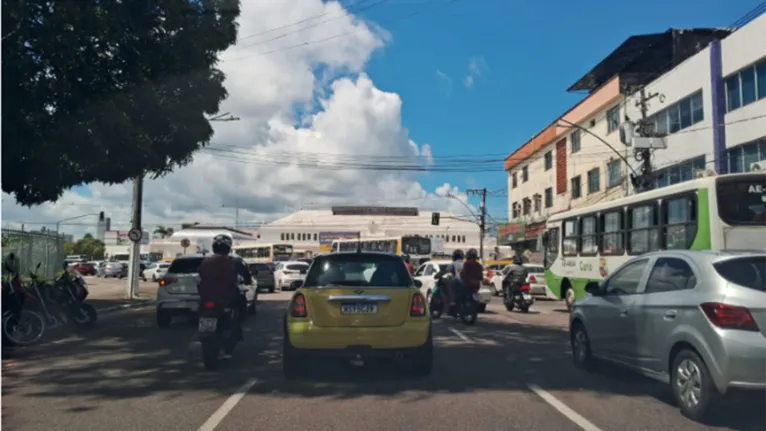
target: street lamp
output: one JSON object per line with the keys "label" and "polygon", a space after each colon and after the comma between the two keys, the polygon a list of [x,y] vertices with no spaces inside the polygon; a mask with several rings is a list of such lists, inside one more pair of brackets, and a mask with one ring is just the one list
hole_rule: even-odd
{"label": "street lamp", "polygon": [[61,223],[78,219],[95,215],[99,215],[101,213],[89,213],[60,220],[56,222],[56,245],[57,257],[61,258],[60,251],[60,240],[59,242],[60,237],[59,232]]}

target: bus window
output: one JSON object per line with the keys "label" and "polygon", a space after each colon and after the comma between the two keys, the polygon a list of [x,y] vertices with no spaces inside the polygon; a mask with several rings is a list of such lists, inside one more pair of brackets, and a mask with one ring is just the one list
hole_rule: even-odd
{"label": "bus window", "polygon": [[665,249],[689,249],[694,241],[697,231],[696,199],[688,197],[680,197],[673,199],[663,201],[665,237]]}
{"label": "bus window", "polygon": [[579,237],[580,249],[580,254],[584,256],[592,256],[597,254],[598,250],[598,243],[597,239],[598,237],[596,217],[595,215],[593,216],[585,216],[580,218],[580,233]]}
{"label": "bus window", "polygon": [[577,256],[577,224],[575,219],[564,221],[564,223],[563,256]]}
{"label": "bus window", "polygon": [[766,182],[763,175],[754,175],[743,178],[718,178],[717,183],[718,212],[721,219],[726,223],[733,226],[766,226]]}
{"label": "bus window", "polygon": [[621,255],[624,253],[623,218],[623,211],[619,210],[603,214],[601,218],[602,220],[602,233],[601,254],[606,255]]}
{"label": "bus window", "polygon": [[628,251],[632,254],[639,254],[659,250],[659,230],[657,212],[657,205],[654,203],[637,206],[628,210],[629,216],[630,227],[628,235]]}

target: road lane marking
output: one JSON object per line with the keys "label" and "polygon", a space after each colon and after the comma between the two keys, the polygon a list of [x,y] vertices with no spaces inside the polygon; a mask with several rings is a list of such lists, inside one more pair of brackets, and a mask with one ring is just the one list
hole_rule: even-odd
{"label": "road lane marking", "polygon": [[470,338],[458,330],[454,328],[450,327],[448,327],[449,330],[456,335],[463,341],[467,343],[471,343],[472,341]]}
{"label": "road lane marking", "polygon": [[257,379],[250,379],[229,397],[219,409],[213,413],[213,414],[197,431],[213,431],[240,401],[253,386],[257,383]]}
{"label": "road lane marking", "polygon": [[576,424],[585,431],[601,431],[599,428],[549,393],[537,385],[531,383],[526,385],[537,395],[567,418]]}

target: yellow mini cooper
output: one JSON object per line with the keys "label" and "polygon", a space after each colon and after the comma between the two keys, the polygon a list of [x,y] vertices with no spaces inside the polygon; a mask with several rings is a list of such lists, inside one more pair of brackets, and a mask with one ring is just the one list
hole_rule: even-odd
{"label": "yellow mini cooper", "polygon": [[420,282],[412,279],[401,257],[394,254],[370,252],[341,252],[322,255],[315,258],[300,288],[293,294],[284,319],[283,372],[288,379],[301,376],[318,357],[329,357],[361,362],[368,358],[390,358],[415,375],[428,376],[432,370],[433,352],[431,323],[425,298],[419,290]]}

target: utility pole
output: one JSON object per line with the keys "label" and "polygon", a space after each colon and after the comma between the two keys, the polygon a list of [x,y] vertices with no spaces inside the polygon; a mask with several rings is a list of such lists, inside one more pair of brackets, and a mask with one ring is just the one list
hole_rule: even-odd
{"label": "utility pole", "polygon": [[468,196],[475,195],[481,197],[480,210],[479,222],[480,234],[480,249],[479,253],[480,257],[480,260],[484,261],[484,239],[486,231],[486,201],[487,191],[486,187],[481,189],[468,189],[466,192]]}
{"label": "utility pole", "polygon": [[240,208],[238,203],[233,207],[225,205],[221,205],[222,208],[234,208],[235,210],[235,222],[234,229],[238,229],[239,227],[239,212]]}
{"label": "utility pole", "polygon": [[[140,261],[140,254],[141,240],[137,241],[131,241],[131,251],[129,259],[127,295],[127,299],[136,299],[138,295],[139,291]],[[142,174],[134,180],[132,216],[132,229],[136,229],[140,232],[143,232],[142,225],[142,199],[144,175]]]}
{"label": "utility pole", "polygon": [[[651,148],[634,149],[634,156],[636,160],[642,163],[640,170],[640,177],[636,179],[641,191],[647,191],[652,189],[654,185],[654,181],[651,160]],[[640,99],[636,101],[636,106],[640,109],[641,115],[641,121],[638,128],[641,137],[651,137],[654,132],[651,128],[648,121],[648,102],[661,94],[655,92],[647,96],[645,87],[640,88]]]}

